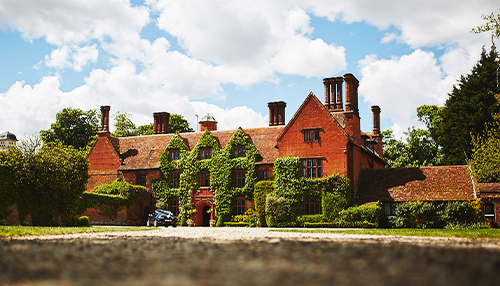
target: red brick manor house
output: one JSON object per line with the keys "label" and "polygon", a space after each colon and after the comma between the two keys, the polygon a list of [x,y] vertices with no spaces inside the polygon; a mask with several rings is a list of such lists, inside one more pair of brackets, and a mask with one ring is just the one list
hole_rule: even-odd
{"label": "red brick manor house", "polygon": [[[207,114],[200,122],[200,132],[169,134],[169,112],[154,112],[154,135],[114,138],[109,132],[109,106],[101,107],[101,125],[97,140],[88,156],[90,177],[87,189],[90,190],[101,183],[110,183],[118,177],[130,183],[152,188],[152,181],[161,177],[160,157],[165,151],[171,162],[179,161],[182,151],[178,147],[172,148],[172,142],[179,141],[183,150],[196,153],[196,159],[199,164],[212,157],[212,149],[225,150],[231,154],[231,160],[249,156],[248,146],[233,144],[235,137],[242,132],[247,136],[258,154],[253,162],[259,180],[267,180],[273,176],[273,164],[278,157],[301,157],[302,175],[306,177],[321,177],[336,173],[346,176],[351,180],[351,196],[355,204],[361,204],[378,201],[386,203],[385,213],[390,216],[394,203],[410,200],[432,201],[471,200],[478,198],[479,193],[466,166],[386,169],[382,151],[382,140],[380,132],[380,107],[371,106],[373,117],[373,129],[370,134],[360,131],[360,118],[358,110],[358,81],[352,74],[323,79],[325,93],[323,103],[311,92],[290,120],[285,125],[285,101],[269,102],[269,127],[229,130],[217,130],[217,121]],[[208,225],[209,219],[214,219],[214,200],[218,190],[210,188],[211,173],[203,169],[197,175],[199,179],[191,188],[189,205],[197,213],[192,217],[197,225]],[[321,213],[321,200],[314,197],[307,197],[302,199],[301,208],[303,214]],[[236,167],[232,172],[230,186],[244,189],[249,170]],[[253,208],[253,202],[242,196],[232,198],[234,214],[242,214],[248,208]],[[170,189],[178,188],[182,172],[188,172],[182,166],[165,176]],[[180,211],[177,197],[168,200],[169,209],[176,214]],[[207,135],[216,142],[216,147],[198,146]],[[149,209],[154,208],[154,199],[144,208]]]}

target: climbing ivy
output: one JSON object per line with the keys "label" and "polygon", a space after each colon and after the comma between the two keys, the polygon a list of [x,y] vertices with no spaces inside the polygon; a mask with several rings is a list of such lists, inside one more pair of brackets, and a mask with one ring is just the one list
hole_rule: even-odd
{"label": "climbing ivy", "polygon": [[[248,200],[253,200],[253,188],[257,180],[257,173],[255,162],[259,154],[256,148],[242,129],[238,129],[232,136],[224,149],[220,148],[218,142],[208,130],[203,133],[195,147],[190,152],[178,134],[174,135],[163,152],[160,158],[161,177],[153,181],[153,188],[157,197],[161,200],[165,201],[170,198],[179,198],[179,212],[183,221],[189,216],[190,208],[191,187],[196,190],[200,188],[200,171],[210,171],[210,188],[215,191],[214,202],[217,217],[221,218],[219,224],[229,216],[223,214],[231,213],[234,197],[243,196]],[[245,184],[243,188],[234,187],[234,170],[246,170]],[[168,180],[170,172],[180,170],[179,188],[173,189],[169,188]],[[246,157],[233,158],[233,151],[235,147],[245,147]],[[212,159],[200,159],[200,149],[212,148]],[[176,161],[170,161],[169,154],[172,149],[180,150],[180,159]]]}
{"label": "climbing ivy", "polygon": [[311,179],[302,177],[300,172],[301,168],[301,162],[299,157],[282,157],[275,160],[273,171],[275,179],[274,187],[277,196],[287,198],[290,209],[290,213],[294,214],[295,218],[291,217],[292,220],[299,216],[300,212],[300,199],[304,196],[318,196],[322,197],[322,203],[323,215],[326,220],[330,221],[337,217],[339,212],[347,208],[350,204],[349,194],[350,182],[348,178],[335,173],[327,177]]}

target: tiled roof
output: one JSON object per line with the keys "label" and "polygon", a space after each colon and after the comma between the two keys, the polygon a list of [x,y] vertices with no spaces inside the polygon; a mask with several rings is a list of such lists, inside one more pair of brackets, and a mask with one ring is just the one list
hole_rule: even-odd
{"label": "tiled roof", "polygon": [[479,187],[480,193],[500,193],[500,183],[478,183]]}
{"label": "tiled roof", "polygon": [[[159,158],[174,134],[161,134],[157,135],[112,138],[113,145],[119,147],[119,152],[123,160],[123,165],[119,168],[122,170],[145,169],[150,169],[159,168]],[[262,158],[257,164],[271,164],[278,158],[278,151],[275,147],[277,138],[284,128],[284,126],[274,126],[270,127],[245,129],[242,130],[249,136],[259,152]],[[196,145],[203,133],[204,132],[191,132],[189,133],[180,133],[179,136],[183,139],[189,150],[192,150]],[[211,131],[211,134],[218,140],[220,148],[225,148],[231,137],[237,130],[227,130],[223,131]],[[117,139],[118,143],[113,142]]]}
{"label": "tiled roof", "polygon": [[409,168],[392,168],[369,170],[363,170],[360,174],[354,200],[355,204],[361,204],[378,201],[389,202],[418,201],[443,201],[466,200],[474,200],[476,197],[473,184],[469,173],[468,166],[447,166],[431,167]]}

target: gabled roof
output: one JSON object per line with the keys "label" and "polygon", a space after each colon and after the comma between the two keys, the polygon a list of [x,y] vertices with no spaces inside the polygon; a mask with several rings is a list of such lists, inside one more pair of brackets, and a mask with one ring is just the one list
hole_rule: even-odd
{"label": "gabled roof", "polygon": [[340,125],[339,122],[326,108],[318,99],[314,94],[315,93],[311,92],[309,94],[302,104],[288,123],[277,139],[277,141],[280,141],[281,139],[295,122],[300,114],[303,110],[310,102],[311,101],[319,107],[321,111],[326,113],[331,122],[338,126],[340,131],[344,133],[349,140],[352,141],[352,139],[348,133],[346,132],[345,128]]}
{"label": "gabled roof", "polygon": [[473,200],[477,198],[472,180],[467,165],[462,166],[445,166],[410,168],[393,168],[362,170],[359,178],[354,200],[355,204],[361,205],[366,203],[379,201],[386,202],[423,201],[454,201]]}
{"label": "gabled roof", "polygon": [[[119,151],[124,163],[120,166],[120,170],[149,169],[159,168],[159,159],[174,134],[159,134],[155,135],[112,138],[119,141]],[[262,158],[257,164],[271,164],[278,158],[278,151],[275,147],[277,138],[284,128],[284,126],[273,126],[271,127],[244,129],[243,132],[249,136]],[[180,138],[184,140],[186,146],[190,151],[194,148],[204,132],[191,132],[187,133],[179,133]],[[225,148],[231,137],[237,130],[226,130],[222,131],[209,131],[219,143],[221,149]]]}

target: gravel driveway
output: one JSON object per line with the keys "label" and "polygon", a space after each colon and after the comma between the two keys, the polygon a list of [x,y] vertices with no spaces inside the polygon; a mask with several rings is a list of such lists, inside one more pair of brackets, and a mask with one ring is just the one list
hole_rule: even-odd
{"label": "gravel driveway", "polygon": [[500,241],[459,239],[329,234],[314,234],[271,232],[266,228],[206,228],[168,227],[150,231],[122,232],[10,238],[0,239],[0,285],[169,285],[404,285],[497,285],[500,281]]}

